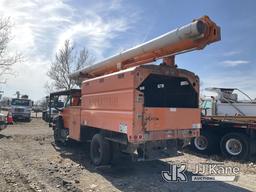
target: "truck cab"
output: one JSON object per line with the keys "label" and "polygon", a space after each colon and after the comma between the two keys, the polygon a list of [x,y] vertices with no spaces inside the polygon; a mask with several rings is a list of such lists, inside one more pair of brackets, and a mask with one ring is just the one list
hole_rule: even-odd
{"label": "truck cab", "polygon": [[16,121],[19,120],[24,120],[30,122],[31,120],[32,102],[30,99],[18,98],[13,98],[11,101],[10,105],[11,105],[10,111],[14,120]]}
{"label": "truck cab", "polygon": [[[58,115],[60,110],[63,108],[64,108],[64,102],[62,101],[58,101],[58,102],[54,104],[52,101],[52,103],[48,103],[48,106],[46,110],[42,111],[42,119],[46,122],[51,122],[54,118],[54,117]],[[48,102],[48,98],[47,96],[47,100]],[[57,108],[59,109],[56,109]]]}
{"label": "truck cab", "polygon": [[[70,90],[55,92],[51,93],[49,99],[48,110],[47,108],[48,114],[47,114],[49,118],[48,117],[49,126],[54,128],[53,129],[54,133],[54,138],[56,143],[65,143],[68,139],[69,135],[74,139],[79,140],[80,138],[77,133],[80,128],[76,126],[76,129],[69,130],[68,127],[73,127],[76,122],[80,125],[80,113],[75,113],[76,111],[80,111],[81,106],[80,105],[81,89],[72,89]],[[71,130],[73,130],[78,130],[75,132]]]}

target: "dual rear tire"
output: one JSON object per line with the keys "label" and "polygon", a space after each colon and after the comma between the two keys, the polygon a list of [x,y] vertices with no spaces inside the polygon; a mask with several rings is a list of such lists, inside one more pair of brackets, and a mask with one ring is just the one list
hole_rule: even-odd
{"label": "dual rear tire", "polygon": [[249,137],[246,135],[242,133],[233,132],[223,135],[221,139],[218,135],[210,131],[206,130],[204,130],[199,137],[193,139],[192,144],[193,148],[198,152],[204,154],[212,154],[221,151],[222,154],[225,158],[237,160],[243,160],[247,159],[250,153],[250,146]]}
{"label": "dual rear tire", "polygon": [[104,165],[106,165],[110,163],[111,159],[111,145],[110,141],[105,138],[104,137],[103,135],[99,134],[95,134],[92,139],[90,147],[90,156],[93,164],[97,166]]}

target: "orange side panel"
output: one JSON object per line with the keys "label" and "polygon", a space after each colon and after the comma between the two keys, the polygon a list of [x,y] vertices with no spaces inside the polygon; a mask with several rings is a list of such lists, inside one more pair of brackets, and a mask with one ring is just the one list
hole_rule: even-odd
{"label": "orange side panel", "polygon": [[114,111],[94,110],[82,110],[81,114],[82,118],[81,121],[83,125],[100,128],[112,131],[118,132],[127,133],[131,130],[132,126],[133,116],[133,112],[131,111]]}
{"label": "orange side panel", "polygon": [[81,123],[82,125],[104,129],[117,132],[126,133],[130,132],[133,127],[134,107],[134,76],[131,70],[127,72],[120,73],[84,81],[82,91],[82,102]]}
{"label": "orange side panel", "polygon": [[96,78],[89,80],[84,81],[82,84],[82,95],[90,94],[95,93],[101,93],[111,91],[115,91],[120,90],[129,89],[133,88],[134,84],[134,80],[132,72],[125,72],[119,74],[111,75],[104,77]]}
{"label": "orange side panel", "polygon": [[173,130],[182,129],[200,128],[200,109],[194,108],[145,108],[145,118],[144,116],[145,129],[148,131]]}
{"label": "orange side panel", "polygon": [[64,121],[64,127],[69,129],[69,137],[75,140],[80,140],[80,123],[81,115],[80,117],[81,112],[81,108],[79,107],[69,107],[63,110],[62,114]]}
{"label": "orange side panel", "polygon": [[82,98],[82,107],[83,109],[100,110],[108,110],[131,111],[133,110],[134,100],[133,94],[134,94],[132,89],[128,89],[128,90],[115,91],[107,92],[92,94],[83,95]]}
{"label": "orange side panel", "polygon": [[65,109],[61,112],[63,119],[64,123],[64,127],[67,128],[69,128],[69,124],[71,123],[69,123],[71,118],[70,113],[70,108],[63,108]]}

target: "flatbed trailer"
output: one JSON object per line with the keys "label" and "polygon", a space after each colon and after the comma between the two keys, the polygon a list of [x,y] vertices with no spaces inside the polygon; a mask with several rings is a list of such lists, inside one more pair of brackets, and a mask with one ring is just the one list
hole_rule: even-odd
{"label": "flatbed trailer", "polygon": [[228,118],[212,117],[211,118],[207,117],[202,117],[202,124],[201,137],[206,137],[208,144],[210,145],[208,151],[211,152],[220,150],[225,157],[229,158],[233,158],[239,160],[254,158],[256,151],[256,121],[251,121],[251,118],[247,118],[243,119],[242,117],[237,118],[235,117]]}
{"label": "flatbed trailer", "polygon": [[[219,98],[212,97],[204,102],[210,101],[211,105],[207,105],[202,106],[202,115],[201,119],[202,127],[201,132],[199,137],[193,139],[192,145],[194,149],[202,153],[213,154],[211,153],[221,152],[224,157],[238,160],[242,160],[251,159],[255,157],[256,153],[256,116],[252,116],[256,108],[256,103],[252,100],[249,102],[240,102],[236,100],[238,99],[228,101],[228,97],[233,97],[233,91],[237,89],[225,88],[215,88],[220,95],[216,96]],[[226,98],[223,98],[223,94],[225,94]]]}

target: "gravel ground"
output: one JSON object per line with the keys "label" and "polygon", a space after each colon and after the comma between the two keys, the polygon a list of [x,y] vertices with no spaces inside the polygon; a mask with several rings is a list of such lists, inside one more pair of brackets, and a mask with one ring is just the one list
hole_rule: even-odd
{"label": "gravel ground", "polygon": [[[162,160],[146,162],[131,162],[129,158],[124,156],[112,166],[99,167],[95,167],[91,164],[88,153],[88,146],[73,142],[68,146],[60,148],[55,146],[53,143],[52,131],[45,122],[39,119],[34,119],[29,123],[19,123],[8,126],[8,128],[0,132],[0,191],[4,192],[49,191],[49,192],[68,191],[79,192],[86,191],[123,191],[127,192],[138,191],[151,191],[176,192],[189,191],[204,192],[217,191],[225,192],[256,191],[256,162],[244,162],[246,163],[227,161],[217,156],[205,156],[194,154],[188,151],[177,157]],[[170,163],[185,163],[189,166],[186,175],[191,176],[196,163],[223,163],[228,166],[235,166],[240,168],[239,181],[226,183],[224,182],[191,182],[193,181],[173,183],[164,181],[161,176],[161,171],[168,170]]]}

